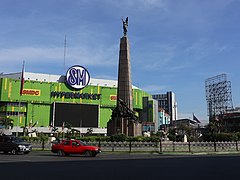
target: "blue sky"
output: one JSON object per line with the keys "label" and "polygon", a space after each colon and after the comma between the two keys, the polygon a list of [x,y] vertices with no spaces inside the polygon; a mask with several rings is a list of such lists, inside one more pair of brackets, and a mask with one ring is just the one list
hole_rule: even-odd
{"label": "blue sky", "polygon": [[[111,0],[43,0],[39,1],[25,0],[1,0],[0,13],[1,28],[0,33],[0,72],[8,73],[21,71],[22,63],[24,59],[26,71],[30,72],[56,74],[65,74],[67,67],[77,64],[87,67],[93,78],[117,79],[117,73],[119,46],[119,39],[123,36],[121,18],[128,16],[129,20],[128,36],[130,41],[131,51],[132,77],[133,84],[152,94],[161,93],[172,91],[177,95],[179,118],[192,118],[192,112],[201,120],[208,121],[205,95],[205,79],[221,74],[226,73],[229,81],[231,81],[233,103],[235,107],[240,105],[240,60],[240,27],[239,23],[240,11],[240,0],[130,0],[115,1]],[[64,68],[64,43],[65,33],[67,37],[66,59]]]}

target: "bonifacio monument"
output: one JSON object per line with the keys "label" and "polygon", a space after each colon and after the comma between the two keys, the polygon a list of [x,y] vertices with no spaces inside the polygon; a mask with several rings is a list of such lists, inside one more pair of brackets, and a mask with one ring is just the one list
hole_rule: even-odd
{"label": "bonifacio monument", "polygon": [[138,136],[142,135],[142,125],[138,120],[138,118],[133,110],[132,99],[133,101],[132,92],[131,67],[130,58],[130,48],[129,41],[127,36],[128,26],[128,16],[125,21],[122,17],[123,29],[123,36],[120,40],[119,62],[118,71],[118,80],[117,97],[117,101],[116,108],[113,110],[111,119],[110,120],[107,125],[107,134],[109,135],[124,134],[128,136]]}

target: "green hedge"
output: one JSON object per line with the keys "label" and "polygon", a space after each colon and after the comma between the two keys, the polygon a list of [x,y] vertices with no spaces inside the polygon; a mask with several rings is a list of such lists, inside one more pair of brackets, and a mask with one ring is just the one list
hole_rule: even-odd
{"label": "green hedge", "polygon": [[[128,136],[121,134],[117,135],[111,136],[87,136],[79,138],[79,137],[66,137],[63,139],[76,139],[81,140],[87,142],[96,142],[100,141],[115,142],[123,142],[127,141],[128,142],[132,141],[139,142],[157,142],[160,140],[159,136],[154,135],[150,137],[146,137],[140,136],[134,137]],[[37,137],[32,137],[24,136],[20,137],[25,141],[31,142],[40,141],[46,141],[50,138],[46,135],[41,135]],[[59,136],[60,140],[62,137],[63,136]]]}
{"label": "green hedge", "polygon": [[46,135],[43,135],[36,137],[23,136],[19,137],[25,141],[31,142],[35,142],[48,141],[49,137]]}
{"label": "green hedge", "polygon": [[207,133],[203,134],[203,135],[200,139],[200,141],[210,141],[214,142],[215,140],[215,142],[224,141],[240,141],[240,132],[236,132],[238,133]]}
{"label": "green hedge", "polygon": [[80,140],[88,142],[100,141],[115,142],[123,142],[127,141],[127,142],[131,141],[142,142],[155,142],[159,141],[160,138],[158,136],[146,137],[141,136],[133,137],[128,136],[121,134],[117,135],[111,136],[88,136],[79,138]]}

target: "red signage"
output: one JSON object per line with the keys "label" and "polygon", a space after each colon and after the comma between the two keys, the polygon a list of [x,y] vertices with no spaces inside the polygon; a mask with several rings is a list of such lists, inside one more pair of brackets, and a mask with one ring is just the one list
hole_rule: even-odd
{"label": "red signage", "polygon": [[22,94],[23,95],[37,96],[40,96],[41,92],[40,90],[32,89],[23,89]]}
{"label": "red signage", "polygon": [[112,101],[116,101],[117,99],[117,95],[110,95],[110,100]]}

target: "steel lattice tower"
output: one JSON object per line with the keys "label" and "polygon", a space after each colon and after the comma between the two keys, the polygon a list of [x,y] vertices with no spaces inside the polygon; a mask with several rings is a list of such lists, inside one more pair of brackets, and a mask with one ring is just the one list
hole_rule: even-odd
{"label": "steel lattice tower", "polygon": [[219,116],[220,115],[226,113],[226,111],[233,109],[232,97],[231,92],[231,82],[229,81],[227,81],[227,77],[226,74],[222,74],[206,79],[205,81],[205,85],[206,97],[208,112],[209,120],[211,121],[216,120]]}

